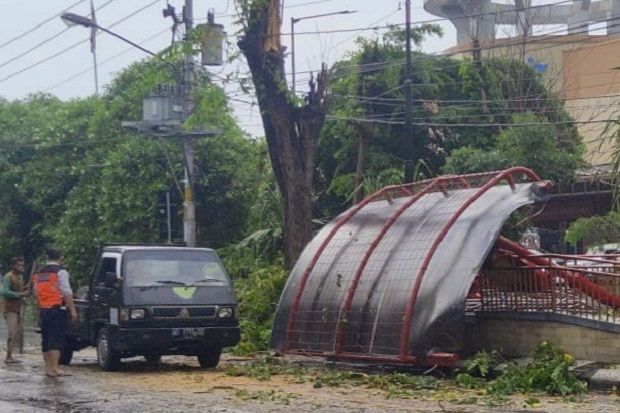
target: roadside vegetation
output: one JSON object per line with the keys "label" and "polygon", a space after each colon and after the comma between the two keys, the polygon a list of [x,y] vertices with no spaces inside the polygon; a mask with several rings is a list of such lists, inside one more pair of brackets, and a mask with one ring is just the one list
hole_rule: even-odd
{"label": "roadside vegetation", "polygon": [[230,376],[244,376],[261,381],[269,381],[276,375],[291,383],[312,383],[314,388],[332,387],[341,388],[351,388],[358,387],[379,391],[387,398],[406,398],[450,402],[448,403],[488,406],[500,406],[510,404],[519,399],[525,406],[533,406],[539,403],[542,396],[559,396],[563,401],[570,402],[578,400],[587,390],[586,383],[578,379],[569,371],[569,367],[574,364],[574,358],[549,342],[541,342],[530,362],[520,364],[504,360],[498,352],[480,352],[463,362],[462,367],[454,372],[431,369],[426,372],[409,373],[395,368],[388,372],[351,371],[337,365],[329,367],[308,364],[301,361],[286,361],[266,355],[245,364],[231,364],[226,366],[226,374]]}

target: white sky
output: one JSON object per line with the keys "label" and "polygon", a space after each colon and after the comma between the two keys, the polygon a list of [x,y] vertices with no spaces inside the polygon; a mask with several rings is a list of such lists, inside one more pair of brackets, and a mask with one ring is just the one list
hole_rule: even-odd
{"label": "white sky", "polygon": [[[61,33],[67,26],[57,17],[8,45],[4,44],[72,5],[79,3],[69,11],[86,16],[90,10],[89,1],[61,0],[32,1],[24,0],[0,0],[5,16],[0,34],[0,96],[10,99],[20,99],[31,93],[46,91],[64,99],[87,96],[94,93],[93,61],[90,53],[89,30],[81,27],[74,27]],[[290,18],[308,16],[345,10],[358,10],[355,14],[304,20],[295,25],[296,58],[297,82],[307,79],[306,71],[318,69],[323,61],[331,65],[354,48],[354,39],[361,35],[372,35],[373,31],[305,35],[301,32],[359,28],[405,22],[404,0],[285,0],[283,33],[290,33]],[[99,25],[107,27],[146,6],[153,4],[121,23],[114,26],[111,30],[153,51],[158,51],[170,44],[171,19],[163,19],[162,10],[166,4],[166,0],[95,0],[95,8],[110,2],[96,14]],[[105,33],[101,33],[97,38],[100,91],[122,69],[133,62],[145,57],[144,53]],[[217,23],[224,24],[231,42],[239,28],[234,25],[235,17],[234,0],[194,0],[194,15],[198,23],[205,22],[208,8],[215,9]],[[260,117],[255,107],[235,101],[233,105],[239,123],[252,135],[261,135]],[[436,37],[427,40],[423,46],[425,52],[438,52],[456,43],[455,29],[447,22],[443,21],[444,37],[440,39]],[[413,22],[437,18],[422,10],[422,0],[413,0],[412,17]],[[242,96],[234,84],[223,85],[231,96],[248,101],[252,100],[252,96]],[[81,40],[85,40],[83,44],[37,65],[37,63],[58,53]],[[236,70],[234,64],[210,71],[223,74]],[[184,0],[169,0],[180,14]],[[37,44],[58,34],[58,36],[29,52]],[[308,89],[303,85],[297,85],[298,93]],[[284,36],[283,43],[289,46],[290,36]],[[76,77],[62,85],[57,85],[72,76]],[[162,33],[146,42],[157,33]],[[123,51],[128,52],[114,58]],[[287,71],[291,69],[287,60]]]}

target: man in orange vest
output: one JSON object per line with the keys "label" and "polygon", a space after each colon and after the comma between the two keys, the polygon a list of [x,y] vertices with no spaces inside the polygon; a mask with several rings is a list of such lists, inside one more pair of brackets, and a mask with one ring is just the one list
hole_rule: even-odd
{"label": "man in orange vest", "polygon": [[65,374],[59,367],[60,353],[64,345],[67,333],[69,315],[73,321],[77,319],[77,314],[69,281],[69,273],[62,265],[62,255],[58,250],[48,249],[46,253],[47,259],[46,265],[36,271],[32,278],[33,289],[37,299],[40,312],[40,323],[42,338],[42,349],[45,366],[45,375],[55,377]]}

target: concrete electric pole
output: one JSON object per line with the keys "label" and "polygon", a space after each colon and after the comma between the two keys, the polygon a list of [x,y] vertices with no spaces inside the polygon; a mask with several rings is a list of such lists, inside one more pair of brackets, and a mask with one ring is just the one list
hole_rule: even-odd
{"label": "concrete electric pole", "polygon": [[[65,13],[60,17],[69,25],[78,25],[103,31],[137,48],[169,65],[178,76],[176,86],[160,85],[157,91],[148,95],[143,102],[143,121],[122,121],[125,130],[150,137],[167,138],[183,138],[184,179],[183,198],[184,209],[183,218],[184,240],[187,246],[196,247],[196,212],[193,188],[194,152],[195,138],[215,136],[220,132],[216,130],[183,130],[183,124],[193,112],[194,60],[192,47],[188,47],[185,54],[182,73],[172,64],[164,60],[157,54],[111,31],[100,26],[92,19],[71,13]],[[214,14],[210,10],[202,46],[202,64],[208,66],[219,66],[223,64],[222,53],[222,44],[225,34],[222,25],[214,23]],[[191,41],[190,34],[193,29],[193,0],[185,0],[182,16],[182,20],[185,26],[185,36],[187,41]],[[172,16],[176,26],[181,20],[174,13],[174,8],[169,5],[164,11],[164,17]],[[170,233],[170,223],[168,223],[168,233]]]}
{"label": "concrete electric pole", "polygon": [[412,85],[411,72],[412,68],[411,49],[411,0],[406,0],[405,4],[406,18],[406,63],[405,86],[405,159],[404,177],[405,183],[411,183],[415,178],[414,174],[415,170],[416,158],[421,158],[420,150],[416,145],[415,137],[413,135],[412,112],[413,114],[412,101]]}
{"label": "concrete electric pole", "polygon": [[[184,211],[183,216],[184,240],[187,246],[192,247],[196,247],[196,213],[193,186],[194,154],[194,137],[187,134],[184,138],[184,163],[185,167],[184,192]],[[183,121],[187,120],[193,109],[193,99],[192,95],[193,83],[193,57],[191,48],[188,48],[185,55],[184,64],[183,84],[181,90],[183,102]],[[185,32],[186,40],[189,39],[190,33],[193,28],[193,0],[185,0],[185,5],[183,11],[183,21],[185,25]]]}

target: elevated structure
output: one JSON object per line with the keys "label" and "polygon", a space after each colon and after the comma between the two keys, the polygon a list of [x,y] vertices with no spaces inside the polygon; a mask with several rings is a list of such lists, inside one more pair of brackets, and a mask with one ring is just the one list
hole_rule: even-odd
{"label": "elevated structure", "polygon": [[[613,160],[613,142],[607,138],[614,129],[608,127],[607,120],[617,116],[617,106],[620,101],[620,72],[615,68],[620,67],[620,54],[616,53],[620,45],[620,0],[604,0],[593,2],[585,0],[566,0],[550,4],[532,4],[531,0],[426,0],[424,6],[428,12],[449,19],[457,30],[457,44],[446,51],[449,55],[457,57],[472,56],[474,50],[479,48],[481,56],[518,59],[529,65],[538,73],[549,88],[565,101],[565,109],[576,122],[586,149],[584,160],[595,169],[601,171],[608,170]],[[605,22],[607,35],[588,35],[588,29],[590,24]],[[563,25],[566,29],[556,28],[544,35],[533,35],[539,25]]]}
{"label": "elevated structure", "polygon": [[590,23],[606,22],[608,35],[615,34],[620,34],[620,0],[605,0],[597,1],[583,0],[563,1],[556,4],[532,5],[531,0],[514,0],[513,4],[500,3],[489,0],[425,0],[424,7],[427,12],[450,20],[457,30],[457,43],[461,45],[477,40],[484,44],[495,40],[498,26],[503,25],[513,26],[518,34],[531,34],[535,25],[566,25],[569,34],[587,33],[587,28]]}

